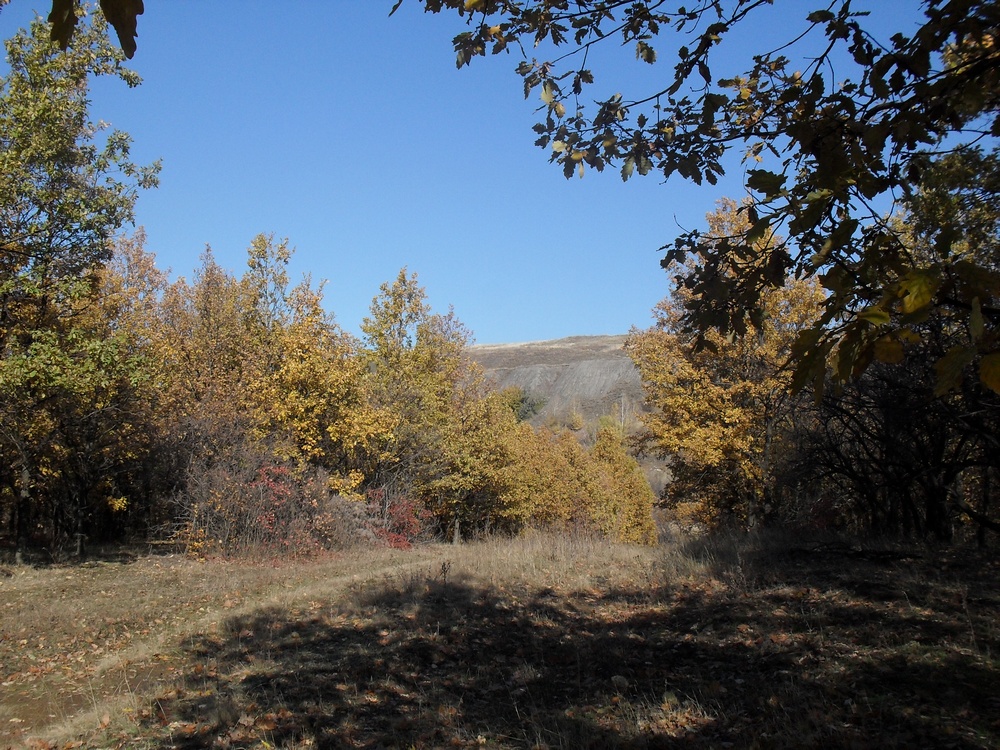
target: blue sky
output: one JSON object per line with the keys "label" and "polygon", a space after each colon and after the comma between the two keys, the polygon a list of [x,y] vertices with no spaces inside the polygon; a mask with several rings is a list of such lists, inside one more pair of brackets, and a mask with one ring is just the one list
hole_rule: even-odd
{"label": "blue sky", "polygon": [[[407,0],[391,19],[392,0],[148,0],[139,24],[138,51],[130,65],[145,78],[138,90],[104,82],[94,88],[92,115],[132,134],[136,161],[162,160],[161,186],[140,196],[136,216],[161,267],[189,277],[207,243],[223,266],[241,273],[249,240],[262,231],[287,239],[297,249],[291,272],[327,280],[326,302],[344,328],[355,333],[381,283],[394,277],[403,265],[418,275],[437,311],[451,306],[482,344],[625,332],[651,324],[650,308],[668,292],[658,248],[684,229],[698,228],[719,197],[742,195],[740,166],[720,186],[699,188],[679,180],[664,184],[652,175],[623,184],[614,169],[568,181],[534,144],[537,97],[525,101],[514,55],[476,60],[471,67],[456,71],[450,39],[463,28],[457,16],[426,16],[415,0]],[[595,69],[599,77],[594,96],[626,90],[671,71],[668,46],[654,68],[635,61],[631,50]],[[14,0],[0,14],[0,37],[7,38],[50,4],[44,0]],[[752,29],[757,44],[761,33],[787,39],[787,28]],[[786,4],[804,14],[815,4],[793,0]],[[881,13],[912,2],[882,2]]]}

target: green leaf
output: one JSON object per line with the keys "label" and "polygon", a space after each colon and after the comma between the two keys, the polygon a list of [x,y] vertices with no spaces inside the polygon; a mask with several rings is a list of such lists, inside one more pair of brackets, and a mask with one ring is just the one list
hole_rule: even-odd
{"label": "green leaf", "polygon": [[839,345],[836,355],[836,369],[837,379],[845,383],[855,370],[861,343],[861,329],[853,326],[845,335]]}
{"label": "green leaf", "polygon": [[819,343],[823,333],[823,329],[819,327],[813,327],[801,331],[797,334],[795,340],[792,344],[791,349],[794,356],[798,359],[802,359],[808,354],[814,351]]}
{"label": "green leaf", "polygon": [[749,188],[764,195],[766,199],[776,197],[780,192],[786,180],[786,176],[782,174],[778,174],[764,170],[748,170],[747,184]]}
{"label": "green leaf", "polygon": [[624,162],[621,171],[623,181],[627,181],[632,176],[635,165],[635,159],[630,156]]}
{"label": "green leaf", "polygon": [[859,222],[854,219],[845,219],[839,223],[829,237],[828,242],[829,247],[825,247],[827,255],[828,253],[841,248],[848,244],[859,226]]}
{"label": "green leaf", "polygon": [[653,64],[656,60],[656,53],[654,48],[644,41],[637,41],[636,54],[636,58],[640,59],[648,64]]}
{"label": "green leaf", "polygon": [[770,227],[770,217],[765,217],[755,221],[747,233],[745,239],[748,245],[753,245],[761,241],[765,236]]}
{"label": "green leaf", "polygon": [[810,203],[823,202],[833,195],[832,190],[823,188],[811,191],[806,196],[805,200]]}
{"label": "green leaf", "polygon": [[807,21],[816,24],[828,22],[834,20],[834,13],[829,10],[817,10],[819,11],[814,11],[807,16]]}
{"label": "green leaf", "polygon": [[892,336],[883,336],[874,342],[874,353],[875,359],[881,362],[891,364],[897,364],[903,361],[905,357],[904,348],[902,342]]}

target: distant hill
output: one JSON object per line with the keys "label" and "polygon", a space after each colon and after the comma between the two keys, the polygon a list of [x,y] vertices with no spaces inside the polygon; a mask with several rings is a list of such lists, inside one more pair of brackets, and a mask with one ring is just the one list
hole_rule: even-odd
{"label": "distant hill", "polygon": [[499,388],[518,386],[529,398],[542,403],[539,412],[532,417],[532,423],[568,426],[595,423],[600,416],[609,415],[621,420],[628,427],[634,426],[636,414],[643,408],[643,393],[638,371],[624,350],[625,335],[578,336],[554,340],[514,344],[474,345],[470,352]]}
{"label": "distant hill", "polygon": [[[646,410],[639,372],[623,349],[626,335],[579,336],[547,341],[496,345],[473,345],[469,352],[499,388],[517,386],[531,399],[541,402],[541,408],[529,421],[536,426],[571,427],[585,443],[592,438],[599,418],[606,415],[618,419],[628,434],[637,433],[641,427],[637,416]],[[652,456],[642,456],[639,461],[654,492],[660,494],[669,476],[665,461]]]}

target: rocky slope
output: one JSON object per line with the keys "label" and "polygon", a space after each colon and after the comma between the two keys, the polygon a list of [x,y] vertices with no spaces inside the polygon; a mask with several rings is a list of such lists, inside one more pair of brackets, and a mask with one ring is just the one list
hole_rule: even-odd
{"label": "rocky slope", "polygon": [[623,349],[625,335],[608,336],[580,336],[548,341],[515,344],[477,345],[471,348],[472,357],[481,364],[499,388],[518,386],[528,398],[541,403],[541,408],[531,421],[536,424],[557,424],[571,426],[594,423],[600,416],[609,415],[629,426],[642,406],[643,396],[639,373]]}

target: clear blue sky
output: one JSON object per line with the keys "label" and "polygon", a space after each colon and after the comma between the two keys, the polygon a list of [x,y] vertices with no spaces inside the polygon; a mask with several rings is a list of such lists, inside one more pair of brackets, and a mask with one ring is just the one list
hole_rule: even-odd
{"label": "clear blue sky", "polygon": [[[537,340],[573,335],[622,333],[651,324],[650,308],[668,292],[658,250],[683,228],[698,228],[718,197],[741,195],[741,168],[723,185],[702,188],[677,180],[665,185],[652,175],[622,183],[615,169],[568,181],[534,144],[537,96],[525,102],[514,54],[477,60],[471,67],[456,71],[450,39],[463,28],[457,16],[426,16],[415,0],[405,0],[395,16],[387,17],[394,0],[148,0],[139,22],[138,52],[131,64],[145,79],[136,91],[109,82],[94,88],[92,115],[132,134],[137,161],[163,160],[160,188],[140,195],[136,216],[161,267],[189,277],[207,243],[223,266],[241,273],[249,240],[261,231],[288,238],[296,250],[292,273],[327,280],[326,302],[344,328],[355,333],[379,286],[405,266],[418,275],[437,311],[452,306],[481,344]],[[636,62],[631,50],[605,67],[593,65],[600,78],[593,97],[628,89],[671,71],[670,48],[664,45],[657,67]],[[0,36],[6,38],[50,5],[46,0],[14,0],[0,14]],[[800,9],[803,17],[816,4],[790,0],[781,10]],[[774,40],[789,38],[781,24],[753,32],[774,33]],[[913,2],[881,2],[881,13]]]}

